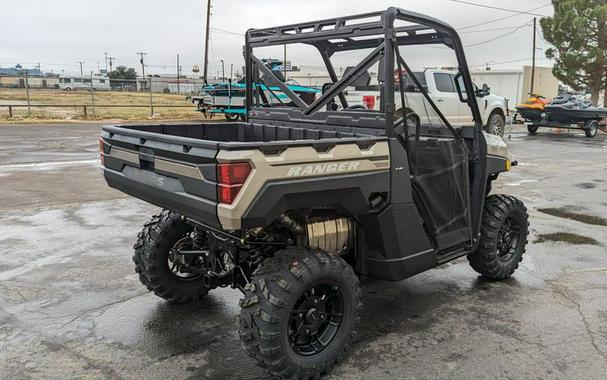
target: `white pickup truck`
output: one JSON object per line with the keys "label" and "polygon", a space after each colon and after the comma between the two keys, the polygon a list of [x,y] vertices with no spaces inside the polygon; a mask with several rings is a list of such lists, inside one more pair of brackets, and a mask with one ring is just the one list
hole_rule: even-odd
{"label": "white pickup truck", "polygon": [[[415,76],[426,89],[429,95],[450,123],[454,126],[471,125],[471,113],[466,103],[461,102],[455,86],[456,71],[452,71],[432,69],[414,72]],[[476,87],[475,95],[481,112],[482,121],[486,131],[491,134],[503,136],[506,122],[507,108],[506,100],[502,97],[490,94],[488,86],[484,85],[480,89]],[[409,123],[420,123],[440,124],[441,122],[438,116],[416,88],[412,80],[404,76],[406,92],[406,112]],[[368,109],[379,110],[379,104],[380,94],[378,86],[355,86],[348,89],[346,96],[349,105],[362,105]],[[397,90],[395,94],[396,109],[402,114],[402,106],[400,94]]]}

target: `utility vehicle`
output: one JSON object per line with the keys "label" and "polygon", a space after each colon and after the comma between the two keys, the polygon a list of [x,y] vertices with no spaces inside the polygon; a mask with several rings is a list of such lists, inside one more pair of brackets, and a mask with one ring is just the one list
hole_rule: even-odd
{"label": "utility vehicle", "polygon": [[[247,116],[245,122],[114,126],[103,127],[100,145],[105,178],[110,186],[165,209],[145,224],[134,247],[135,268],[142,283],[157,295],[176,303],[200,299],[215,287],[230,286],[243,292],[238,326],[240,337],[249,356],[275,376],[286,378],[315,378],[329,371],[344,355],[355,336],[362,306],[358,276],[398,281],[466,255],[472,267],[483,276],[501,280],[512,275],[522,259],[527,240],[528,218],[524,204],[512,196],[490,194],[491,182],[514,165],[501,138],[483,133],[478,103],[465,95],[475,93],[460,38],[451,26],[430,17],[392,7],[384,11],[271,28],[248,30],[245,37],[246,97]],[[472,127],[453,127],[413,74],[405,58],[413,57],[418,45],[430,45],[454,53],[459,69],[455,82],[458,98],[470,108]],[[318,98],[307,103],[280,81],[256,56],[256,50],[293,44],[317,50],[332,80]],[[401,79],[395,91],[394,69],[407,73],[441,122],[412,124],[395,117],[395,92],[405,104],[408,90]],[[349,105],[343,91],[372,66],[384,72],[378,111]],[[343,52],[362,55],[358,63],[338,80],[332,59]],[[272,102],[257,84],[276,86],[290,99],[289,104]],[[335,111],[332,102],[342,103]]]}

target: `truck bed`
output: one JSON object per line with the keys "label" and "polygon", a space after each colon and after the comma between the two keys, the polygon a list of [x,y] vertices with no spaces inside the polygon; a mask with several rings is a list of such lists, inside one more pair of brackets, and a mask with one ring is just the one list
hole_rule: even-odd
{"label": "truck bed", "polygon": [[[193,124],[155,124],[103,126],[100,144],[105,179],[110,186],[135,197],[164,208],[173,210],[187,217],[216,228],[229,228],[240,227],[236,215],[244,212],[238,198],[233,205],[225,206],[218,201],[217,163],[226,161],[249,162],[253,170],[248,182],[271,181],[288,175],[283,171],[296,164],[327,161],[361,160],[360,168],[374,169],[376,160],[372,162],[372,146],[387,139],[383,136],[374,136],[373,132],[348,127],[312,125],[308,127],[254,123],[226,123],[209,122]],[[237,197],[255,196],[250,188],[241,190]],[[231,215],[224,222],[220,221],[222,213]]]}

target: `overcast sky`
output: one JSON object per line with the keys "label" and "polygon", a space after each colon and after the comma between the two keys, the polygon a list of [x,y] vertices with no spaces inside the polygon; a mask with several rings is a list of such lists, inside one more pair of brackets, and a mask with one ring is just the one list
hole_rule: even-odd
{"label": "overcast sky", "polygon": [[[97,64],[104,68],[104,51],[116,58],[114,65],[126,65],[141,70],[136,52],[146,52],[147,71],[162,74],[175,72],[177,54],[179,54],[184,73],[190,73],[193,64],[201,64],[203,59],[206,0],[21,0],[2,2],[0,16],[0,67],[9,67],[19,63],[29,68],[39,62],[43,71],[66,72],[79,72],[77,61],[84,61],[85,71],[97,70]],[[483,8],[447,0],[222,0],[214,0],[212,6],[209,70],[212,76],[220,67],[220,59],[239,68],[243,65],[242,55],[243,33],[249,28],[272,26],[379,10],[392,5],[433,16],[449,23],[460,30],[464,44],[473,45],[512,32],[509,36],[466,48],[469,65],[479,68],[490,62],[493,70],[519,67],[530,62],[532,38],[531,15]],[[529,12],[550,16],[553,10],[549,0],[511,0],[506,2],[494,0],[467,0],[473,2],[523,11],[539,8]],[[288,52],[293,64],[306,64],[311,57],[301,50]],[[542,50],[538,52],[538,64],[550,65]],[[548,45],[538,36],[538,46],[543,49]],[[467,26],[486,22],[472,29]]]}

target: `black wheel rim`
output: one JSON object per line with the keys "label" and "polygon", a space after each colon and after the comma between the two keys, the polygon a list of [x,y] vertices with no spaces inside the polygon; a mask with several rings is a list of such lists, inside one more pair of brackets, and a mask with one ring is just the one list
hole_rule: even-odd
{"label": "black wheel rim", "polygon": [[336,336],[343,321],[344,307],[344,302],[342,293],[337,285],[319,284],[311,287],[299,298],[290,314],[288,328],[288,335],[289,343],[294,352],[302,356],[312,356],[321,352],[329,346]]}
{"label": "black wheel rim", "polygon": [[169,252],[167,259],[167,266],[171,274],[176,278],[182,281],[189,281],[197,279],[201,274],[195,273],[190,273],[182,270],[182,266],[178,256],[183,255],[179,253],[182,250],[193,250],[193,242],[191,238],[189,233],[183,237],[176,242],[173,246]]}
{"label": "black wheel rim", "polygon": [[520,233],[521,229],[519,224],[513,216],[509,216],[502,225],[498,233],[497,246],[497,253],[500,261],[509,261],[516,253],[520,240]]}

